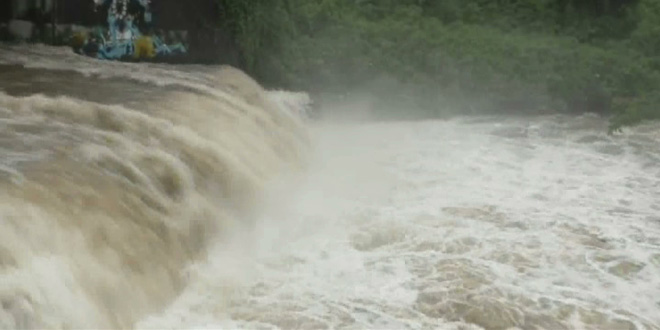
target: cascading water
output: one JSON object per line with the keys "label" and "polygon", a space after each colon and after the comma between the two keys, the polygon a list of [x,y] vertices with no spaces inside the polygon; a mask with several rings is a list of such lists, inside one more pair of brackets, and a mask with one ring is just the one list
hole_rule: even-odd
{"label": "cascading water", "polygon": [[[2,155],[0,201],[0,328],[69,328],[128,327],[145,315],[165,306],[186,284],[182,271],[187,264],[203,256],[211,239],[230,231],[232,226],[249,221],[264,184],[276,174],[301,166],[306,143],[305,133],[300,121],[273,102],[257,84],[238,70],[219,67],[204,75],[173,69],[150,69],[143,66],[96,62],[67,54],[55,57],[56,68],[70,71],[26,70],[20,62],[45,64],[38,53],[29,54],[28,47],[3,48],[0,84],[0,151]],[[98,73],[115,77],[108,79],[81,75],[90,67]],[[74,66],[66,63],[74,59],[80,62]]]}
{"label": "cascading water", "polygon": [[660,329],[660,193],[660,136],[657,124],[643,125],[616,136],[606,135],[607,120],[595,116],[473,117],[439,121],[349,124],[327,123],[303,124],[299,119],[309,101],[305,94],[264,90],[236,69],[198,66],[179,67],[98,62],[44,47],[15,46],[0,50],[0,185],[0,328],[78,328],[205,329]]}

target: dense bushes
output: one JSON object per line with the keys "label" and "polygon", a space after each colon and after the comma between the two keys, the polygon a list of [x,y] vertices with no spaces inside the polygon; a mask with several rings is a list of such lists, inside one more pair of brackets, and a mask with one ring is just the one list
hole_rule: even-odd
{"label": "dense bushes", "polygon": [[375,96],[383,104],[433,115],[461,112],[528,112],[559,111],[613,113],[612,129],[660,116],[656,101],[660,96],[656,89],[660,80],[660,0],[440,0],[217,0],[223,10],[222,24],[233,33],[242,50],[246,68],[265,84],[341,94],[358,90]]}

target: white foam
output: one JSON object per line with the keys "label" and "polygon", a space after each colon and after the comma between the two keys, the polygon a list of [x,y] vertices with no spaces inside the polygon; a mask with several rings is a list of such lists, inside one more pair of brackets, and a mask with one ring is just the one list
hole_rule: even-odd
{"label": "white foam", "polygon": [[[183,303],[138,325],[139,329],[163,324],[173,327],[289,329],[293,328],[473,328],[528,327],[591,329],[634,327],[653,330],[659,326],[660,280],[656,275],[660,269],[660,229],[646,219],[655,215],[658,164],[643,168],[648,153],[658,156],[656,136],[641,147],[635,138],[607,137],[601,129],[571,129],[572,124],[594,120],[606,125],[603,119],[551,117],[528,120],[500,119],[496,122],[465,120],[441,122],[372,124],[359,126],[316,127],[319,158],[306,177],[290,180],[296,184],[274,190],[273,204],[254,233],[254,251],[248,274],[230,297],[212,296],[193,306]],[[210,281],[185,293],[200,298],[226,281],[213,281],[213,268],[200,270]],[[623,148],[625,153],[613,155],[600,147],[602,143]],[[501,129],[528,132],[521,136],[501,134]],[[584,138],[592,135],[607,142],[586,143]],[[224,301],[220,312],[213,310],[218,301]],[[611,267],[622,265],[619,273]],[[638,270],[633,263],[645,265]]]}

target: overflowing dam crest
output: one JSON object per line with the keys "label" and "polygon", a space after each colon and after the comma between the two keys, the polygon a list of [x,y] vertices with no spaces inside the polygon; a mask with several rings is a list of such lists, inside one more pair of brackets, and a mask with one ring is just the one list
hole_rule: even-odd
{"label": "overflowing dam crest", "polygon": [[[79,62],[63,52],[56,60],[57,72],[46,67],[27,69],[24,64],[39,63],[39,54],[17,46],[0,50],[0,152],[0,328],[126,328],[148,313],[155,312],[170,302],[186,284],[181,271],[187,264],[204,256],[210,240],[248,222],[255,211],[264,184],[275,175],[304,166],[307,139],[301,120],[292,114],[305,107],[308,99],[294,95],[300,100],[275,101],[254,81],[238,70],[227,67],[207,68],[203,75],[192,70],[111,63]],[[285,103],[300,109],[283,109]]]}

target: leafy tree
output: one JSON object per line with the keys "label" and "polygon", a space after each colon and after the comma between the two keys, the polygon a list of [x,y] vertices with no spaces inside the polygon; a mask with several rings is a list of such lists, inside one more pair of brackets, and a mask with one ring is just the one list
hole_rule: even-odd
{"label": "leafy tree", "polygon": [[412,109],[428,115],[481,112],[521,112],[538,113],[547,111],[594,112],[613,114],[613,129],[643,120],[660,117],[654,101],[660,99],[655,88],[660,80],[660,0],[294,0],[215,0],[220,13],[216,23],[229,31],[241,50],[245,69],[267,85],[343,94],[363,90],[385,105],[397,104],[401,116],[410,116]]}

